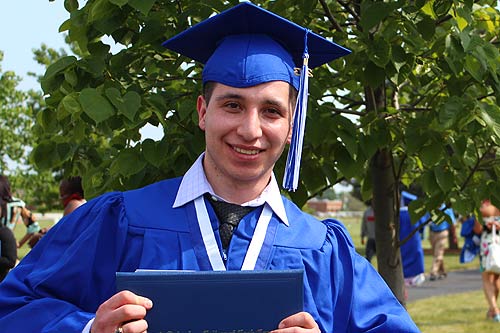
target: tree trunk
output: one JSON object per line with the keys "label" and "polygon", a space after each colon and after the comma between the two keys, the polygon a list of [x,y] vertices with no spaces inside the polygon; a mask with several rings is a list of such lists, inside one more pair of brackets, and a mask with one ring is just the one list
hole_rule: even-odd
{"label": "tree trunk", "polygon": [[392,154],[390,150],[386,149],[379,149],[372,158],[371,165],[371,170],[373,182],[373,207],[375,215],[375,229],[378,270],[394,294],[403,305],[405,304],[404,289],[404,282],[401,257],[399,245],[399,215],[398,188],[394,178],[394,173],[392,167]]}

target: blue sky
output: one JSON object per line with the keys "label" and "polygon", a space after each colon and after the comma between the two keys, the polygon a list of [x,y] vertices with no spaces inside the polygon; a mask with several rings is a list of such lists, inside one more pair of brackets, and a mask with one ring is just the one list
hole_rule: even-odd
{"label": "blue sky", "polygon": [[33,59],[33,49],[38,49],[43,42],[48,46],[56,49],[63,48],[67,49],[64,42],[64,35],[58,32],[59,26],[69,17],[69,13],[64,9],[64,4],[63,0],[57,0],[53,2],[46,0],[2,0],[0,3],[0,13],[2,13],[0,20],[0,49],[4,54],[4,58],[0,65],[3,72],[11,70],[23,79],[18,88],[23,90],[32,89],[41,90],[35,79],[27,76],[27,72],[34,72],[38,74],[44,74],[44,68],[36,63]]}

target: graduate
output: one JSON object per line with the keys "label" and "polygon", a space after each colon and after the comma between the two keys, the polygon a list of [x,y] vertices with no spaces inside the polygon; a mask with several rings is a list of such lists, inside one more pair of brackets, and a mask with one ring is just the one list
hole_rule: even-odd
{"label": "graduate", "polygon": [[[196,100],[200,128],[205,132],[206,148],[183,177],[165,180],[134,191],[108,193],[90,201],[62,219],[9,275],[0,286],[0,328],[6,332],[89,332],[93,333],[142,332],[147,330],[146,312],[154,306],[151,300],[127,291],[115,292],[115,273],[147,269],[193,270],[267,270],[300,269],[304,271],[304,311],[283,319],[273,332],[339,333],[344,332],[419,332],[416,326],[380,276],[365,258],[358,255],[344,226],[336,220],[320,221],[304,212],[280,194],[280,188],[272,170],[287,144],[291,145],[284,187],[293,191],[297,185],[307,94],[308,70],[348,54],[347,50],[298,25],[249,3],[245,2],[206,20],[165,42],[165,47],[205,64],[202,76],[205,91]],[[244,211],[238,225],[224,221],[226,208]]]}
{"label": "graduate", "polygon": [[[424,267],[424,255],[420,232],[416,232],[412,237],[402,244],[400,249],[403,265],[403,273],[406,285],[413,286],[422,284],[425,280]],[[420,220],[415,223],[412,223],[408,209],[408,206],[410,202],[417,199],[417,196],[406,191],[401,191],[401,202],[399,218],[400,226],[400,240],[404,240],[415,228],[419,228],[421,224],[425,222],[428,218],[428,214],[424,215]]]}

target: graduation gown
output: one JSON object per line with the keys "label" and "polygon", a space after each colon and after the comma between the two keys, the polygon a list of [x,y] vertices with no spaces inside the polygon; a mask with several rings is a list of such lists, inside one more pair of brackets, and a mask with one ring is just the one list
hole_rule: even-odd
{"label": "graduation gown", "polygon": [[[424,254],[421,242],[421,236],[419,232],[416,232],[408,241],[401,246],[400,250],[403,263],[403,273],[405,278],[408,278],[416,276],[424,272]],[[400,240],[405,239],[414,229],[419,227],[424,220],[423,218],[414,225],[412,224],[407,207],[402,207],[399,214],[400,222]]]}
{"label": "graduation gown", "polygon": [[[149,269],[206,270],[211,269],[198,226],[193,202],[178,208],[172,208],[181,178],[176,178],[159,182],[134,191],[108,193],[88,202],[56,224],[0,285],[0,328],[6,332],[79,332],[94,315],[99,305],[115,293],[115,271],[133,271],[138,268]],[[380,276],[366,260],[357,254],[345,228],[335,220],[320,221],[303,212],[291,202],[283,198],[290,225],[286,226],[273,216],[255,269],[304,269],[304,310],[310,313],[318,323],[322,332],[418,332],[417,328]],[[227,269],[239,270],[262,208],[257,209],[243,218],[233,236],[228,253]],[[217,216],[207,203],[208,213],[220,247]]]}

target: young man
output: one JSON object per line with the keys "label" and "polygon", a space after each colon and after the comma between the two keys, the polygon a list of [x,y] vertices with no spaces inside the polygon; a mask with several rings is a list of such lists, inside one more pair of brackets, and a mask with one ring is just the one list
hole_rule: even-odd
{"label": "young man", "polygon": [[[146,312],[154,306],[150,300],[127,291],[115,293],[115,272],[144,269],[199,270],[235,270],[246,269],[265,270],[304,269],[304,311],[283,319],[274,332],[418,332],[417,328],[381,278],[365,259],[357,255],[345,228],[335,220],[319,221],[303,212],[290,201],[281,196],[272,168],[291,138],[296,89],[303,92],[293,68],[301,63],[305,36],[309,41],[310,66],[314,67],[349,52],[345,49],[282,18],[248,3],[243,3],[197,25],[165,43],[166,47],[205,63],[203,74],[204,94],[197,99],[199,126],[205,132],[206,150],[183,177],[163,181],[138,190],[121,193],[109,193],[88,202],[59,222],[10,275],[0,289],[0,328],[14,332],[143,332],[147,329]],[[219,204],[225,202],[247,212],[228,239]],[[290,43],[300,43],[298,55],[294,54],[297,47]]]}

